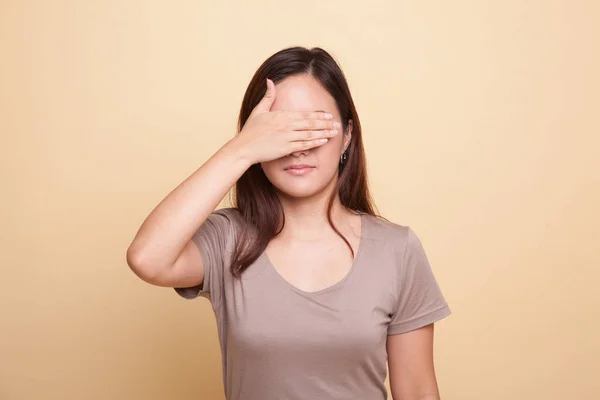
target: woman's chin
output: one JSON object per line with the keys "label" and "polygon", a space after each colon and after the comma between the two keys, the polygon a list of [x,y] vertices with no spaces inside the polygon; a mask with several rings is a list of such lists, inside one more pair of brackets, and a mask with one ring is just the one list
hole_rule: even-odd
{"label": "woman's chin", "polygon": [[282,194],[287,197],[294,198],[305,198],[313,196],[320,192],[323,188],[319,187],[319,186],[309,182],[297,182],[292,184],[291,182],[286,182],[286,184],[280,185],[276,185],[278,191]]}

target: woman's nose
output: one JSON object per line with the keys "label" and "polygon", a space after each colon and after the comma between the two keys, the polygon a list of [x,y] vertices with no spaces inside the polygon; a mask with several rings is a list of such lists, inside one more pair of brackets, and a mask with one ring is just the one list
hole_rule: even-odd
{"label": "woman's nose", "polygon": [[310,153],[310,149],[306,149],[308,150],[303,150],[291,153],[290,155],[294,157],[299,157],[304,155],[305,156],[309,154]]}

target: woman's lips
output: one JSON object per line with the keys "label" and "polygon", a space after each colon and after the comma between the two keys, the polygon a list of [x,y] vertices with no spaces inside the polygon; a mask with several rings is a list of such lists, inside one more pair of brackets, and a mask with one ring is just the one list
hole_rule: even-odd
{"label": "woman's lips", "polygon": [[285,168],[284,170],[290,174],[293,175],[298,176],[305,175],[311,172],[315,167],[310,165],[306,165],[302,164],[304,165],[293,165]]}

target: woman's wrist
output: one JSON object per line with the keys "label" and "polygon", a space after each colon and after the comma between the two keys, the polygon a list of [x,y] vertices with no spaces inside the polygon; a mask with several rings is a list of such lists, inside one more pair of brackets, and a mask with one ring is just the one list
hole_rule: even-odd
{"label": "woman's wrist", "polygon": [[236,136],[230,140],[219,150],[226,154],[236,165],[240,165],[245,171],[256,162],[251,156],[246,147],[239,144]]}

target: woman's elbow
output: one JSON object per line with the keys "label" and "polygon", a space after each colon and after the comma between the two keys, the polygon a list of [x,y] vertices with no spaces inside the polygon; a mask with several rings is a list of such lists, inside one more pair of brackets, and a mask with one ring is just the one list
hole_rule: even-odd
{"label": "woman's elbow", "polygon": [[160,268],[140,249],[134,243],[129,246],[126,252],[126,261],[129,267],[134,273],[138,277],[147,283],[154,284],[158,281],[160,274]]}

